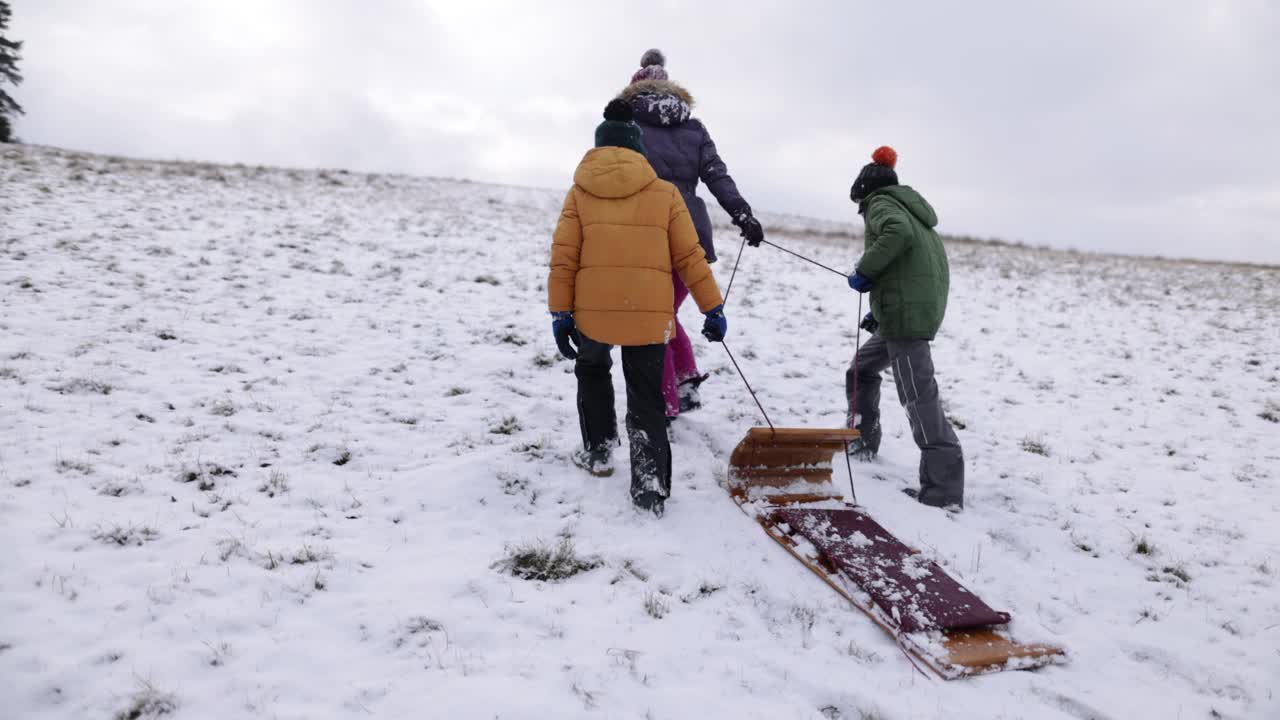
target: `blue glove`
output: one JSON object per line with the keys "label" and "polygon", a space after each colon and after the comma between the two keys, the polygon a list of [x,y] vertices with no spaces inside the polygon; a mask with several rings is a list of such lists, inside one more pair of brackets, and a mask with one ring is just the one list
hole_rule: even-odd
{"label": "blue glove", "polygon": [[715,342],[723,342],[727,332],[727,321],[724,315],[722,304],[705,313],[705,320],[702,332],[703,336],[710,341]]}
{"label": "blue glove", "polygon": [[868,292],[873,286],[873,281],[860,273],[856,272],[848,277],[848,283],[850,287],[860,293]]}
{"label": "blue glove", "polygon": [[552,325],[556,343],[562,355],[568,359],[575,360],[578,356],[577,348],[581,343],[572,314],[568,311],[552,312],[553,321]]}

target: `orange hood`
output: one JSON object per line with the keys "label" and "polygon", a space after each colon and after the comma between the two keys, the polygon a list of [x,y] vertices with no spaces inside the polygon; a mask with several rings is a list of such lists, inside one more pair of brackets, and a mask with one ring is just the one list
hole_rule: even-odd
{"label": "orange hood", "polygon": [[574,183],[595,197],[611,199],[630,197],[641,191],[657,179],[656,173],[643,155],[628,149],[616,147],[599,147],[587,152],[574,174]]}

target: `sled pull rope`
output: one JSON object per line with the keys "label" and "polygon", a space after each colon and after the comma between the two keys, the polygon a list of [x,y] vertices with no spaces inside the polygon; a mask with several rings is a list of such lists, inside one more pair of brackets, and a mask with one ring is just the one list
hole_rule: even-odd
{"label": "sled pull rope", "polygon": [[727,304],[727,303],[739,265],[743,250],[745,249],[746,237],[744,233],[742,243],[736,256],[734,265],[730,280],[725,291],[722,304]]}
{"label": "sled pull rope", "polygon": [[[722,339],[720,343],[728,355],[733,365],[752,397],[769,427],[771,432],[776,431],[772,423],[757,396],[726,343]],[[739,266],[743,251],[746,245],[746,237],[744,233],[743,239],[736,257],[731,277],[724,295],[723,301],[726,305]]]}
{"label": "sled pull rope", "polygon": [[[862,310],[862,293],[858,293],[858,311],[857,315],[858,323],[856,332],[853,387],[853,396],[851,400],[850,417],[852,423],[856,428],[857,422],[857,393],[858,359],[860,352],[860,342]],[[845,440],[844,445],[846,464],[848,471],[853,505],[858,505],[849,455],[849,442]]]}
{"label": "sled pull rope", "polygon": [[842,272],[810,258],[795,252],[766,239],[762,242],[785,252],[805,261],[836,274],[847,279],[848,273]]}
{"label": "sled pull rope", "polygon": [[736,360],[726,344],[722,340],[721,343],[738,373],[770,428],[771,432],[776,432],[772,423],[754,391],[741,370]]}
{"label": "sled pull rope", "polygon": [[851,462],[849,455],[849,444],[847,439],[843,442],[844,448],[844,452],[851,490],[852,502],[855,507],[859,505],[856,494],[856,490],[854,486]]}

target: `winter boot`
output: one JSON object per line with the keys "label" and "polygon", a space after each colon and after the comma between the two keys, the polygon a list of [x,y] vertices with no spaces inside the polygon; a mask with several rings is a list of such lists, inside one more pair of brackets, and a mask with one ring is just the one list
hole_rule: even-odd
{"label": "winter boot", "polygon": [[703,375],[687,378],[679,383],[678,387],[679,403],[679,409],[681,413],[688,412],[699,409],[701,406],[699,391],[699,386],[710,377],[708,373]]}
{"label": "winter boot", "polygon": [[959,513],[962,509],[962,505],[955,503],[938,504],[934,502],[930,502],[928,498],[922,499],[920,490],[910,487],[906,487],[901,490],[903,494],[924,505],[932,507],[937,507],[951,513]]}
{"label": "winter boot", "polygon": [[679,411],[682,413],[690,412],[701,408],[700,396],[696,387],[679,386]]}
{"label": "winter boot", "polygon": [[881,425],[876,421],[869,429],[860,429],[861,437],[848,442],[848,454],[850,458],[865,462],[873,460],[877,455],[882,436]]}
{"label": "winter boot", "polygon": [[592,451],[585,449],[578,449],[571,454],[572,463],[595,477],[610,477],[614,471],[610,451],[606,448],[599,450]]}
{"label": "winter boot", "polygon": [[642,511],[652,512],[657,517],[662,517],[665,510],[665,499],[660,493],[649,491],[644,491],[633,497],[633,502],[636,508]]}

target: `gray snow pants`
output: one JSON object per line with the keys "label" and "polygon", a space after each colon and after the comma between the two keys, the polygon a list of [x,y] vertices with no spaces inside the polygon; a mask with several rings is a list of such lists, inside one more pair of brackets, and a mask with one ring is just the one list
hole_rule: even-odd
{"label": "gray snow pants", "polygon": [[[921,451],[919,471],[919,501],[932,506],[963,505],[964,479],[964,461],[960,443],[942,408],[932,360],[929,341],[921,339],[886,340],[877,334],[863,344],[846,374],[846,392],[851,418],[873,443],[872,450],[878,450],[879,433],[881,372],[892,366],[899,399],[907,412],[915,442]],[[855,376],[857,397],[854,397]]]}

